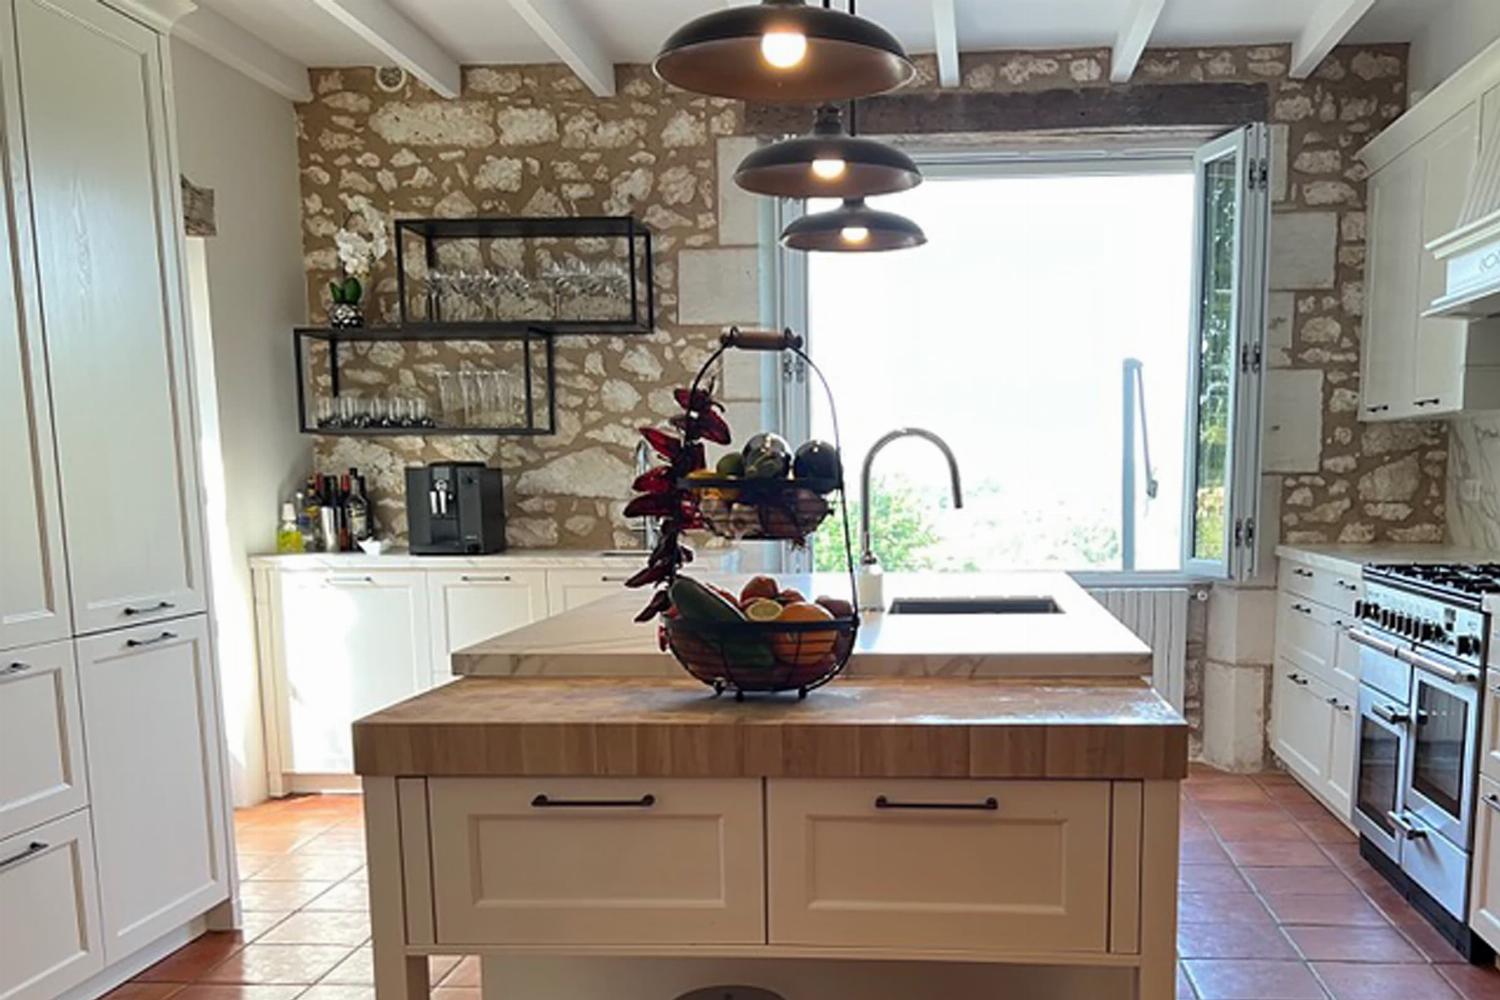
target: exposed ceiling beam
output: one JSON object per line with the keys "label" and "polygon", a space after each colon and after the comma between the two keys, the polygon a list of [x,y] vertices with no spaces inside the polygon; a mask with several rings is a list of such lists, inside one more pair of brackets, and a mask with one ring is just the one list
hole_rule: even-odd
{"label": "exposed ceiling beam", "polygon": [[960,85],[959,47],[956,14],[956,0],[932,0],[936,52],[939,82],[941,87],[956,87]]}
{"label": "exposed ceiling beam", "polygon": [[1307,23],[1293,47],[1290,77],[1303,80],[1310,76],[1332,50],[1375,4],[1377,0],[1323,0],[1314,7]]}
{"label": "exposed ceiling beam", "polygon": [[444,97],[455,98],[460,94],[462,80],[459,62],[436,41],[385,0],[313,0],[316,4],[397,65],[406,70]]}
{"label": "exposed ceiling beam", "polygon": [[591,30],[578,16],[575,8],[566,0],[509,0],[510,4],[532,29],[575,74],[599,97],[613,97],[616,92],[614,65]]}
{"label": "exposed ceiling beam", "polygon": [[199,8],[176,22],[173,34],[253,80],[294,102],[304,102],[313,99],[307,67],[268,45],[258,37],[211,9]]}
{"label": "exposed ceiling beam", "polygon": [[1116,83],[1127,83],[1131,79],[1161,15],[1165,5],[1165,0],[1132,0],[1126,20],[1119,30],[1112,51],[1110,79]]}

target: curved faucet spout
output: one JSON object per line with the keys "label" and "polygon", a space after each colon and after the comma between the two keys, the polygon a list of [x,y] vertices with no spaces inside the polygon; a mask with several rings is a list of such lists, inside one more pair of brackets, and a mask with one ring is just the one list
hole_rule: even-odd
{"label": "curved faucet spout", "polygon": [[861,493],[860,526],[861,564],[871,566],[877,563],[872,545],[871,530],[871,471],[874,458],[886,445],[904,437],[919,437],[932,443],[943,453],[949,468],[954,508],[963,508],[963,503],[960,472],[956,458],[950,446],[937,434],[923,428],[900,428],[891,431],[879,438],[865,455],[861,471],[860,488]]}

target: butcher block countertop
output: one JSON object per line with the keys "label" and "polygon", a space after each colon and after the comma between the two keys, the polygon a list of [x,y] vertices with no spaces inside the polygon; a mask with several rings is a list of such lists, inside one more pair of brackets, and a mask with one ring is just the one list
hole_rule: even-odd
{"label": "butcher block countertop", "polygon": [[[1066,574],[1045,572],[1001,574],[886,574],[884,588],[887,601],[900,597],[1050,598],[1059,610],[1054,613],[903,615],[871,613],[863,614],[855,649],[845,672],[845,677],[1140,677],[1152,673],[1150,649]],[[499,635],[453,653],[453,672],[464,676],[682,676],[682,667],[657,645],[657,623],[636,624],[632,619],[650,597],[650,589],[622,592]],[[834,574],[812,576],[782,575],[779,581],[808,595],[850,596],[848,577]],[[737,591],[747,577],[705,576]]]}
{"label": "butcher block countertop", "polygon": [[366,776],[793,777],[799,778],[914,777],[1057,779],[1179,780],[1186,776],[1188,728],[1181,715],[1139,679],[1071,679],[839,678],[800,701],[788,695],[734,701],[688,678],[469,677],[450,683],[354,723],[355,771]]}

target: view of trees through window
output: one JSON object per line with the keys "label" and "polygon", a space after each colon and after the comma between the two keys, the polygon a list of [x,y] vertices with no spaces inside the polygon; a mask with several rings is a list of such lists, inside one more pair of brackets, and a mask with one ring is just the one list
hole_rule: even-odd
{"label": "view of trees through window", "polygon": [[[952,505],[946,464],[937,449],[919,439],[905,438],[881,451],[873,464],[873,545],[886,570],[976,571],[1041,568],[1076,570],[1181,569],[1190,364],[1200,360],[1191,346],[1194,200],[1191,163],[1115,172],[999,172],[987,176],[933,177],[913,191],[871,201],[917,220],[930,237],[925,248],[882,254],[810,254],[808,260],[808,350],[830,380],[839,412],[856,548],[859,469],[873,441],[896,426],[925,427],[950,442],[963,474],[964,507]],[[815,539],[815,564],[820,570],[843,567],[842,525],[831,517]],[[811,393],[812,436],[833,440],[831,421],[820,392]],[[1127,399],[1127,361],[1140,365],[1143,398]],[[1133,508],[1132,532],[1125,532],[1126,507]],[[1127,422],[1134,445],[1126,457]]]}

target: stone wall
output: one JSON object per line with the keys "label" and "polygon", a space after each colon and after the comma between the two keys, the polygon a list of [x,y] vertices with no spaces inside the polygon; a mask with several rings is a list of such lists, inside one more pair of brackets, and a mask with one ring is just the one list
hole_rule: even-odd
{"label": "stone wall", "polygon": [[[542,438],[321,439],[316,450],[323,466],[369,469],[383,526],[400,535],[400,470],[405,464],[442,458],[487,460],[506,469],[514,545],[623,545],[629,537],[617,514],[628,483],[636,426],[671,414],[670,388],[688,379],[723,324],[758,320],[758,230],[754,203],[724,181],[753,140],[744,137],[740,105],[668,90],[641,67],[620,67],[618,98],[594,98],[564,67],[469,67],[460,100],[442,101],[415,82],[393,95],[376,89],[370,70],[314,71],[314,100],[299,109],[306,256],[312,318],[321,319],[326,283],[336,266],[331,237],[350,206],[366,200],[387,216],[549,215],[634,212],[657,231],[658,334],[631,338],[567,338],[559,342],[559,434]],[[1336,49],[1309,81],[1288,80],[1286,46],[1147,51],[1135,82],[1255,82],[1270,87],[1275,150],[1265,467],[1270,507],[1279,505],[1283,537],[1298,541],[1440,540],[1443,536],[1446,440],[1440,424],[1357,424],[1358,343],[1365,253],[1364,173],[1353,153],[1405,108],[1405,48],[1397,46]],[[963,88],[976,91],[1108,87],[1108,50],[972,54],[962,61]],[[392,319],[394,277],[388,260],[376,280],[375,312]],[[922,57],[915,88],[935,88],[935,66]],[[401,358],[390,358],[389,379],[401,380]]]}

